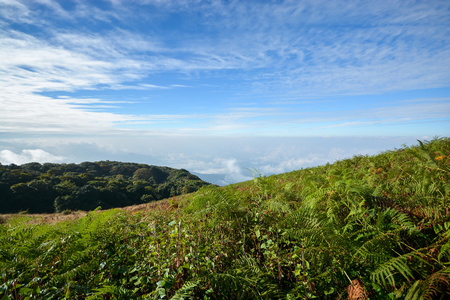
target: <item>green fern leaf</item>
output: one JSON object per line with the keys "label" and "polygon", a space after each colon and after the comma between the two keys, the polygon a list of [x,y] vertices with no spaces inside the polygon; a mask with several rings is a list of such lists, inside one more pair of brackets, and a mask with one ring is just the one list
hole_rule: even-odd
{"label": "green fern leaf", "polygon": [[384,286],[391,285],[389,286],[395,287],[396,285],[395,276],[397,272],[403,276],[404,278],[408,280],[414,277],[411,270],[408,266],[406,262],[407,260],[407,256],[411,256],[408,254],[406,255],[400,256],[392,258],[380,265],[371,275],[372,280]]}

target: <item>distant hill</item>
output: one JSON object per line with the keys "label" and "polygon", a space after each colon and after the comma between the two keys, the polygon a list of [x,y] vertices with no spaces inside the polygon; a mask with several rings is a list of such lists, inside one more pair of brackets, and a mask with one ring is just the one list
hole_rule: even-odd
{"label": "distant hill", "polygon": [[66,164],[46,163],[42,164],[34,162],[21,165],[0,165],[0,213],[13,213],[24,211],[31,213],[45,213],[60,212],[66,210],[92,210],[100,206],[105,209],[145,203],[196,191],[200,188],[210,184],[185,170],[154,166],[143,164],[112,161],[101,161],[97,162],[85,162],[78,164]]}

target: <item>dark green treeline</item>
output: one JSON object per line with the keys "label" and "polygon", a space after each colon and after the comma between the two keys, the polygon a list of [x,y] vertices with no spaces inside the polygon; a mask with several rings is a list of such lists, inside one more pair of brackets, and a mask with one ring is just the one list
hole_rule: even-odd
{"label": "dark green treeline", "polygon": [[66,210],[92,210],[100,206],[105,209],[145,203],[195,191],[208,184],[186,170],[152,166],[144,164],[109,161],[101,161],[99,162],[84,162],[80,164],[30,163],[19,165],[0,165],[0,213],[13,213],[24,211],[31,213],[47,213],[60,212]]}

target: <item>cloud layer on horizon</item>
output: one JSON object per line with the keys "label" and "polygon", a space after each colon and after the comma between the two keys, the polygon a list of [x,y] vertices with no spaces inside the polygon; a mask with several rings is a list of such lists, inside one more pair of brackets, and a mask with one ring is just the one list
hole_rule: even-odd
{"label": "cloud layer on horizon", "polygon": [[[26,139],[9,142],[0,141],[0,148],[6,149],[0,151],[0,163],[5,164],[13,163],[18,164],[33,162],[79,163],[85,161],[113,160],[127,162],[135,162],[177,168],[183,168],[198,175],[205,180],[222,185],[248,180],[252,178],[252,172],[256,175],[260,173],[264,175],[278,174],[298,169],[331,163],[337,160],[351,157],[355,155],[371,155],[396,148],[400,148],[404,144],[410,145],[418,143],[415,139],[410,137],[372,137],[310,138],[238,137],[185,137],[149,136],[145,138],[139,137],[122,136],[122,139],[101,137],[87,140],[74,138],[69,140]],[[429,140],[431,137],[419,137],[423,140]]]}

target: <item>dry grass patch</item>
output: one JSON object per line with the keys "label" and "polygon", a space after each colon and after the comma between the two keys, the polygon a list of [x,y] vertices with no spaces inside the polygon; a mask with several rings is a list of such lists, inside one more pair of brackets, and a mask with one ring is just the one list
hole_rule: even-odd
{"label": "dry grass patch", "polygon": [[[18,216],[28,218],[30,219],[29,224],[54,224],[70,220],[75,220],[84,217],[89,213],[86,211],[65,211],[61,213],[45,214],[29,214],[25,213],[15,214],[0,214],[0,224],[8,223],[9,220]],[[185,197],[185,195],[181,195],[170,199],[166,199],[147,203],[138,205],[127,206],[127,207],[116,208],[130,213],[135,214],[139,212],[143,212],[156,209],[172,210],[178,208],[178,202]]]}

